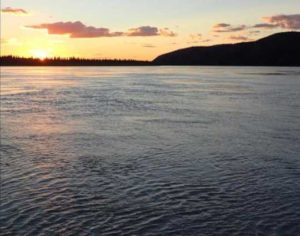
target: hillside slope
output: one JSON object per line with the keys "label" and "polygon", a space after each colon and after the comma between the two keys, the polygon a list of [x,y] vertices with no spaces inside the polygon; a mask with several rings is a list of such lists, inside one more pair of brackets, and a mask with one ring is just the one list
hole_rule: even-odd
{"label": "hillside slope", "polygon": [[252,42],[219,45],[204,47],[193,47],[179,50],[162,55],[153,60],[153,64],[158,65],[231,65],[276,66],[300,66],[300,32],[286,32],[282,33],[278,33],[262,39]]}

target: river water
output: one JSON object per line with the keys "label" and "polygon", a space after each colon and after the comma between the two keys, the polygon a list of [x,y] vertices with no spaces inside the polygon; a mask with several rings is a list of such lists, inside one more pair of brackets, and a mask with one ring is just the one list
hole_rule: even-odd
{"label": "river water", "polygon": [[41,67],[1,67],[1,191],[0,224],[1,235],[213,235],[300,235],[300,68],[224,67],[59,67],[52,68]]}

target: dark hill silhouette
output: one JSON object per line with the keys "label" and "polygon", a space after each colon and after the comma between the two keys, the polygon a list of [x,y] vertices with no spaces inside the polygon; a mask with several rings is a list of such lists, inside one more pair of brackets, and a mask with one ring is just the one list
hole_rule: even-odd
{"label": "dark hill silhouette", "polygon": [[156,65],[228,65],[261,66],[300,66],[300,32],[286,32],[282,33],[278,33],[262,39],[252,42],[248,42],[233,44],[227,44],[204,47],[193,47],[179,50],[162,55],[154,59],[152,63]]}

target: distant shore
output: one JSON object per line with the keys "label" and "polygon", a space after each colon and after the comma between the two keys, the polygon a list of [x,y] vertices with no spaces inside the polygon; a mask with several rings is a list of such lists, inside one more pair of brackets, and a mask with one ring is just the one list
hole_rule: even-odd
{"label": "distant shore", "polygon": [[2,56],[0,59],[0,67],[102,67],[106,66],[117,67],[126,67],[130,66],[135,67],[140,67],[147,66],[145,67],[164,66],[174,66],[178,67],[183,66],[221,66],[228,67],[232,66],[247,67],[274,67],[272,66],[281,67],[299,67],[299,65],[287,65],[283,64],[283,65],[268,64],[264,65],[258,64],[220,64],[216,63],[206,64],[205,63],[201,64],[181,64],[173,63],[175,64],[167,63],[157,63],[154,61],[149,61],[127,60],[107,59],[103,60],[95,59],[66,58],[46,58],[42,60],[37,58],[31,58],[8,56]]}
{"label": "distant shore", "polygon": [[147,61],[130,60],[108,59],[91,59],[73,58],[75,57],[69,58],[58,58],[60,57],[42,59],[30,57],[30,58],[23,57],[9,56],[2,56],[0,59],[0,65],[3,66],[148,66],[153,65],[151,62]]}

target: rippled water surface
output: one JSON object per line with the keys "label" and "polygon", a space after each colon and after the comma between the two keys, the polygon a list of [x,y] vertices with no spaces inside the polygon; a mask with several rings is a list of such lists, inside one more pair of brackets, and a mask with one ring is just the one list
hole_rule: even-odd
{"label": "rippled water surface", "polygon": [[25,68],[1,68],[1,193],[0,226],[1,235],[198,235],[300,235],[300,68],[169,67]]}

